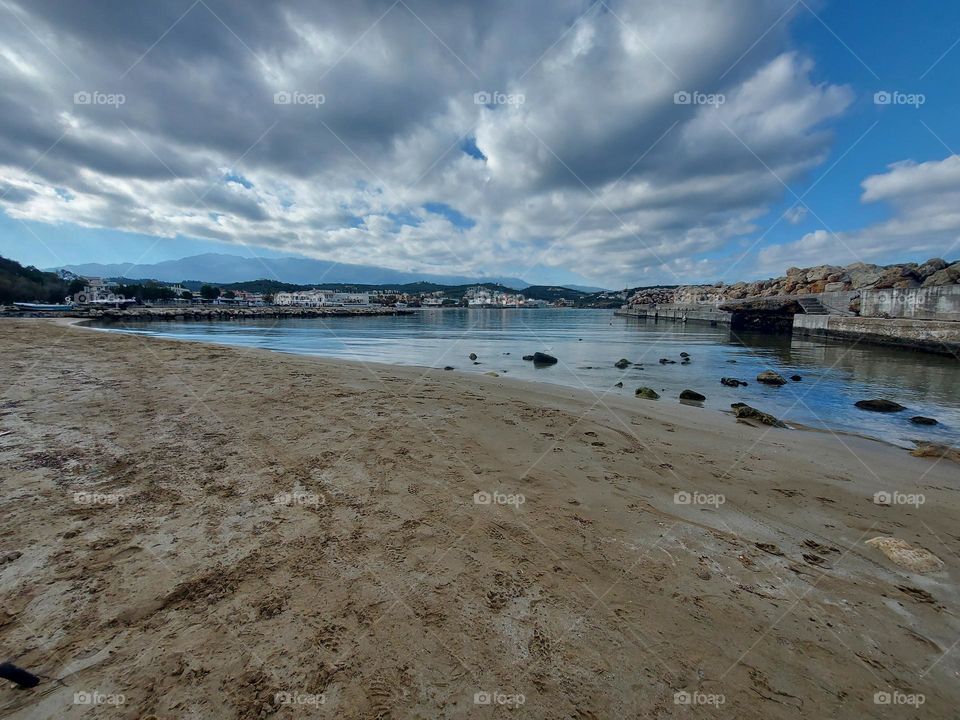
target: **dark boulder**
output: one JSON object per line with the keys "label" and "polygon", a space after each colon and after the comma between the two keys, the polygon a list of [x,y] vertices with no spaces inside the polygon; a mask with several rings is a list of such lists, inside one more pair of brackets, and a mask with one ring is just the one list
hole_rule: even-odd
{"label": "dark boulder", "polygon": [[533,361],[535,365],[550,365],[558,363],[558,359],[548,354],[540,352],[535,352],[533,356]]}
{"label": "dark boulder", "polygon": [[802,376],[798,375],[800,374],[795,374],[790,377],[790,381],[791,380],[795,382],[798,382],[802,380]]}
{"label": "dark boulder", "polygon": [[724,377],[720,379],[721,384],[726,386],[735,388],[740,386],[744,386],[748,385],[748,383],[735,378]]}
{"label": "dark boulder", "polygon": [[473,361],[477,360],[477,358],[478,356],[474,353],[471,352],[468,357],[469,357],[469,359]]}
{"label": "dark boulder", "polygon": [[885,399],[872,399],[870,400],[863,400],[855,402],[855,406],[861,409],[876,412],[898,412],[904,410],[905,407],[893,401]]}
{"label": "dark boulder", "polygon": [[651,388],[647,387],[639,387],[635,392],[635,396],[647,399],[655,400],[660,398],[659,394]]}
{"label": "dark boulder", "polygon": [[625,369],[632,364],[630,361],[624,358],[619,359],[614,365],[617,369]]}
{"label": "dark boulder", "polygon": [[930,426],[939,424],[936,419],[923,416],[915,416],[910,418],[910,422],[914,424],[921,425]]}
{"label": "dark boulder", "polygon": [[787,427],[782,421],[767,413],[758,410],[748,405],[741,403],[736,403],[731,406],[738,421],[754,421],[774,427],[783,428]]}
{"label": "dark boulder", "polygon": [[676,361],[666,358],[661,358],[660,360],[659,358],[659,363],[663,365],[670,364],[676,364]]}
{"label": "dark boulder", "polygon": [[766,370],[759,373],[756,379],[759,382],[766,384],[780,386],[786,384],[786,379],[782,376],[774,371]]}
{"label": "dark boulder", "polygon": [[705,400],[705,396],[695,391],[685,389],[680,393],[679,398],[682,400],[694,401],[701,402]]}
{"label": "dark boulder", "polygon": [[521,358],[525,361],[533,361],[534,359],[534,355],[525,355]]}
{"label": "dark boulder", "polygon": [[450,371],[454,370],[454,367],[452,366],[445,366],[444,369],[446,371]]}

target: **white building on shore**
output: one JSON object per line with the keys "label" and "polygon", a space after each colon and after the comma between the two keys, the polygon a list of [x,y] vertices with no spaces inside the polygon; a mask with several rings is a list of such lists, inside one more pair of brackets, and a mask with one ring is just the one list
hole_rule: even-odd
{"label": "white building on shore", "polygon": [[274,304],[285,306],[314,307],[349,306],[369,306],[369,293],[351,293],[328,290],[310,289],[312,290],[289,292],[279,292],[274,295]]}

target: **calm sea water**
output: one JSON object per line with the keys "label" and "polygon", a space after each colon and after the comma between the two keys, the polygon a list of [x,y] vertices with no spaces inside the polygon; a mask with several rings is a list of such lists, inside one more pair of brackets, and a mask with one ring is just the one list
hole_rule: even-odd
{"label": "calm sea water", "polygon": [[[955,443],[960,437],[960,365],[955,358],[859,344],[807,340],[785,336],[734,333],[727,328],[621,318],[606,310],[423,310],[407,316],[213,322],[157,322],[126,325],[125,332],[262,348],[276,351],[391,364],[436,367],[453,366],[459,371],[481,373],[495,371],[509,377],[632,396],[638,385],[650,386],[662,395],[661,403],[676,403],[680,391],[688,387],[705,395],[704,408],[728,411],[731,402],[743,401],[786,420],[818,428],[856,432],[909,447],[916,438]],[[887,415],[855,409],[856,400],[887,397],[908,407],[906,411]],[[778,388],[755,382],[757,373],[770,368],[788,377],[798,373],[803,379]],[[561,362],[539,369],[521,358],[538,350],[554,354]],[[913,414],[938,418],[940,427],[919,427],[908,422]],[[747,381],[750,385],[734,389],[719,384],[723,375]],[[620,357],[642,364],[621,371],[613,366]],[[681,351],[693,357],[690,365],[679,365]],[[676,360],[676,365],[660,365],[660,357]],[[479,364],[475,365],[467,356],[476,352]],[[625,384],[621,390],[613,387],[620,380]]]}

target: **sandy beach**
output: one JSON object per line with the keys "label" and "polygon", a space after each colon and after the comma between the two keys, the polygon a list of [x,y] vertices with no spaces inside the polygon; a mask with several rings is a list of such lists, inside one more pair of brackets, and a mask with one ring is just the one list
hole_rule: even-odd
{"label": "sandy beach", "polygon": [[[504,716],[539,718],[955,718],[960,701],[958,465],[855,436],[751,426],[700,408],[443,371],[371,365],[94,331],[51,321],[1,321],[0,499],[0,636],[4,658],[45,678],[36,689],[0,688],[0,718],[462,718]],[[928,565],[919,572],[869,541],[880,536],[906,541]],[[877,491],[892,493],[889,505],[874,502]]]}

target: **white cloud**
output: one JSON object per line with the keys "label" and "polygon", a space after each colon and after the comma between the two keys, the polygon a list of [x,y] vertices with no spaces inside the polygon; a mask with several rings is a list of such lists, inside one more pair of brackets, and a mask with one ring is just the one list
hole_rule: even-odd
{"label": "white cloud", "polygon": [[832,264],[843,264],[857,261],[882,263],[913,259],[919,261],[938,254],[948,260],[954,259],[960,248],[960,156],[952,155],[942,160],[919,163],[907,161],[891,165],[886,173],[870,176],[863,181],[862,201],[867,203],[886,202],[892,210],[891,218],[861,229],[836,233],[821,229],[807,234],[797,241],[766,248],[759,253],[759,267],[773,273],[781,272],[788,265],[813,265],[822,263],[826,257]]}
{"label": "white cloud", "polygon": [[[292,0],[269,5],[241,0],[215,9],[243,44],[199,5],[138,63],[133,64],[177,15],[163,2],[150,12],[118,19],[97,3],[81,11],[49,0],[18,7],[25,22],[55,43],[68,70],[30,37],[9,26],[0,30],[0,79],[9,90],[0,100],[0,187],[16,187],[1,204],[12,217],[140,232],[165,237],[185,235],[281,248],[323,258],[435,272],[520,274],[534,264],[572,271],[604,284],[688,280],[714,268],[703,256],[734,249],[788,183],[824,160],[831,138],[824,128],[852,102],[850,89],[812,82],[813,62],[787,49],[786,20],[764,34],[790,5],[786,0],[725,0],[652,4],[635,0],[610,7],[580,1],[417,4],[417,17],[403,7],[369,3],[330,7]],[[128,100],[120,108],[72,105],[77,89],[123,92]],[[283,89],[325,94],[321,106],[274,105],[273,93]],[[725,95],[721,107],[674,104],[678,89]],[[486,106],[473,103],[477,90],[523,94],[523,104]],[[443,202],[476,222],[464,229],[421,207]],[[463,152],[463,137],[472,137],[486,161]],[[227,168],[247,179],[251,187],[225,180]],[[62,141],[29,169],[65,129]],[[762,35],[765,40],[746,56],[743,51]]]}

